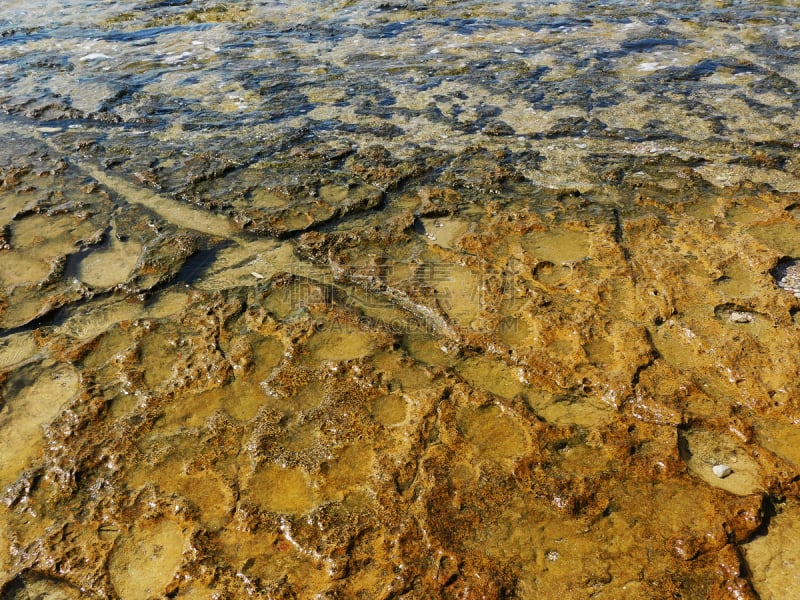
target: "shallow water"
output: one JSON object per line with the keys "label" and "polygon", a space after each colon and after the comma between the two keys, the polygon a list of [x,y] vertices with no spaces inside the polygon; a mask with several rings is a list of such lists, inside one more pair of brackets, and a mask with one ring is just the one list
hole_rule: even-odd
{"label": "shallow water", "polygon": [[150,597],[581,598],[784,598],[795,588],[798,457],[794,447],[800,415],[800,221],[800,34],[798,2],[500,2],[215,2],[196,0],[101,2],[41,0],[0,8],[0,487],[0,592],[4,598]]}

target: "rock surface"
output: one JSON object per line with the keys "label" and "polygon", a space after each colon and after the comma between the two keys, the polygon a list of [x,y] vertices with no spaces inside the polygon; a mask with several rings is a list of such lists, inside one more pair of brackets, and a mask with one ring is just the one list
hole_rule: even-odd
{"label": "rock surface", "polygon": [[712,9],[611,5],[440,3],[226,3],[195,1],[97,3],[92,12],[68,3],[47,16],[39,6],[3,8],[14,28],[0,31],[4,84],[0,122],[0,594],[4,598],[751,598],[786,598],[796,586],[800,464],[799,233],[797,31],[790,8],[776,3],[743,13],[721,2]]}

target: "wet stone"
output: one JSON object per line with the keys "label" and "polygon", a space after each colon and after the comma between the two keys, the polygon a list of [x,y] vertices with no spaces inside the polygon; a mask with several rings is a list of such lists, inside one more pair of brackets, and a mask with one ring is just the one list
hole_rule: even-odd
{"label": "wet stone", "polygon": [[776,282],[779,287],[788,291],[800,298],[800,261],[795,259],[783,259],[776,267],[773,272]]}

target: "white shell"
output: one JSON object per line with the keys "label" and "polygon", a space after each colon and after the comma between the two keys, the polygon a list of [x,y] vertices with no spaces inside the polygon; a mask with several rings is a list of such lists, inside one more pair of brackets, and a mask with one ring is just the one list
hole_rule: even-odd
{"label": "white shell", "polygon": [[728,476],[733,472],[731,468],[727,465],[723,464],[717,464],[712,467],[712,470],[715,476],[719,478],[724,478]]}

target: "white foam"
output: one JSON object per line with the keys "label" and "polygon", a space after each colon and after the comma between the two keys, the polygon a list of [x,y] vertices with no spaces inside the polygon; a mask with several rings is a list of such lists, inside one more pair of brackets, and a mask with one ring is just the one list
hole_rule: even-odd
{"label": "white foam", "polygon": [[645,72],[650,72],[665,68],[665,67],[657,62],[645,62],[638,65],[637,70]]}
{"label": "white foam", "polygon": [[80,62],[89,61],[100,60],[111,59],[112,57],[108,55],[98,52],[94,52],[84,56],[79,59]]}

